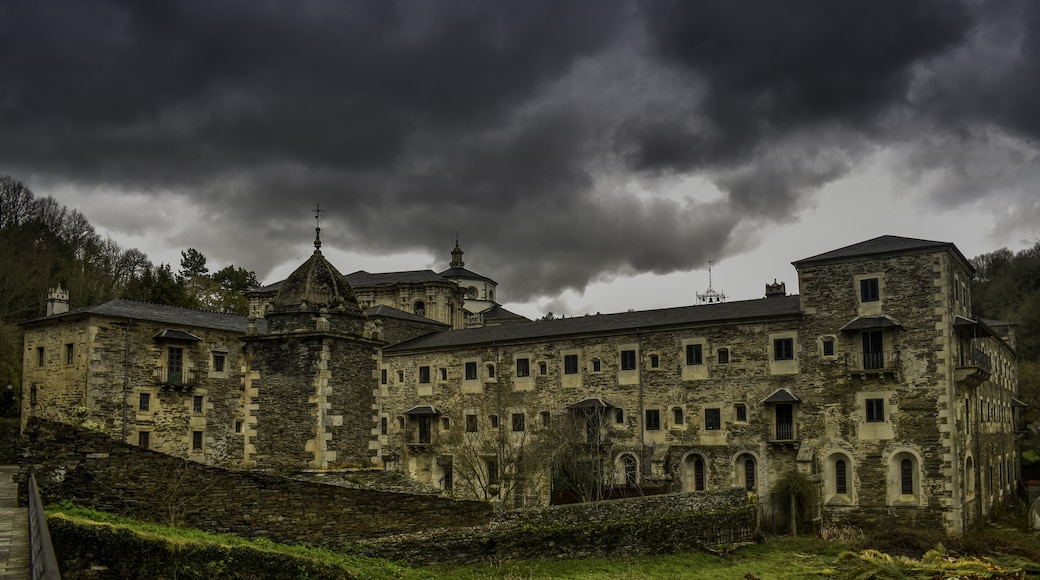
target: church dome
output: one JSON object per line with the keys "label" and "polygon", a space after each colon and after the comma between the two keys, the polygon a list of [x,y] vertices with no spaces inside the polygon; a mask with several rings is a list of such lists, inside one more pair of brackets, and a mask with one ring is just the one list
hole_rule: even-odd
{"label": "church dome", "polygon": [[312,256],[292,273],[282,284],[273,302],[274,313],[307,311],[318,312],[324,308],[330,313],[345,313],[362,315],[356,297],[350,285],[345,278],[320,252],[320,241],[316,240],[315,244],[316,248]]}

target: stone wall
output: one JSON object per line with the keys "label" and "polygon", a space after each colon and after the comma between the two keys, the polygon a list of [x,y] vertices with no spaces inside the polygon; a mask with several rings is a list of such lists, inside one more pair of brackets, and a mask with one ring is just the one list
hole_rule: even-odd
{"label": "stone wall", "polygon": [[652,554],[699,550],[705,547],[749,541],[758,536],[757,506],[749,502],[745,491],[731,488],[720,492],[646,497],[549,507],[539,510],[510,511],[497,516],[493,524],[474,530],[429,530],[423,533],[390,537],[362,543],[356,548],[361,554],[418,564],[471,564],[521,559],[606,557],[620,555]]}
{"label": "stone wall", "polygon": [[309,483],[271,475],[214,468],[120,443],[103,434],[32,418],[23,439],[29,454],[21,460],[24,467],[35,469],[45,504],[65,499],[81,504],[147,521],[198,528],[207,531],[265,538],[284,543],[305,543],[336,548],[346,543],[384,535],[417,532],[429,528],[479,525],[488,522],[493,508],[488,503],[453,500],[430,495],[410,495]]}

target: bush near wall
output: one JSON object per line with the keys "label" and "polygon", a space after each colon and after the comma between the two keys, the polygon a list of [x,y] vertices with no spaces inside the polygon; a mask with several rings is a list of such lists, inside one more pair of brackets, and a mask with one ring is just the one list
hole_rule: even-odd
{"label": "bush near wall", "polygon": [[356,545],[357,551],[363,555],[424,565],[439,564],[476,564],[490,561],[559,558],[578,558],[694,551],[705,547],[753,540],[758,535],[757,506],[749,503],[746,492],[739,488],[711,493],[683,494],[623,499],[510,512],[499,515],[494,524],[468,530],[448,529],[378,539]]}

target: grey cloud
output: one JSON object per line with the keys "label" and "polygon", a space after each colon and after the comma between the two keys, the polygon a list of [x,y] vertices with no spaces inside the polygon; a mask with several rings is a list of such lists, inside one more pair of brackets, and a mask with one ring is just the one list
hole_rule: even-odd
{"label": "grey cloud", "polygon": [[[263,277],[310,238],[307,208],[323,204],[325,243],[375,255],[425,248],[446,259],[447,231],[461,229],[468,258],[502,283],[512,301],[553,294],[619,273],[666,272],[702,267],[706,258],[749,249],[739,236],[755,224],[791,220],[820,187],[849,173],[871,150],[894,145],[908,150],[907,164],[923,171],[957,162],[955,153],[912,148],[924,138],[940,142],[959,137],[990,152],[995,150],[966,127],[996,128],[1035,152],[1040,126],[1037,120],[1037,10],[1025,2],[954,2],[925,0],[836,3],[829,0],[716,2],[650,1],[397,2],[215,3],[70,0],[54,3],[9,3],[0,9],[0,172],[12,173],[46,195],[28,176],[54,188],[183,198],[200,207],[198,224],[170,242],[226,238],[226,244],[202,249],[208,256],[254,269]],[[727,196],[710,203],[655,194],[659,180],[694,175],[710,178]],[[96,217],[112,232],[120,227],[115,213]],[[970,84],[979,71],[990,71],[992,82]],[[960,199],[951,183],[946,199]]]}

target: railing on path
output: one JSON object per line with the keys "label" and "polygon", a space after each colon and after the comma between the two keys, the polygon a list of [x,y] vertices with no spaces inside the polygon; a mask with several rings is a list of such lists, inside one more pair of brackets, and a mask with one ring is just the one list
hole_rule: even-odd
{"label": "railing on path", "polygon": [[60,580],[60,574],[46,520],[46,514],[44,510],[36,479],[34,474],[30,474],[29,485],[28,504],[30,567],[32,580]]}

